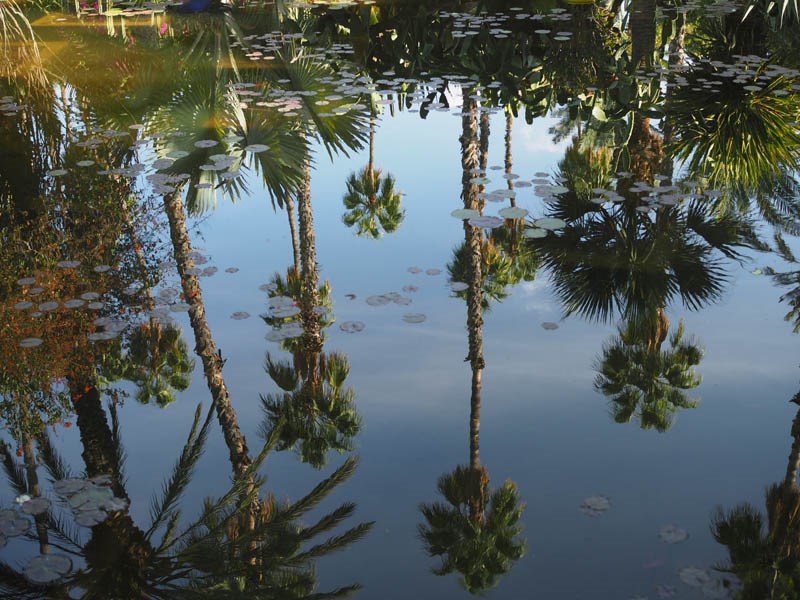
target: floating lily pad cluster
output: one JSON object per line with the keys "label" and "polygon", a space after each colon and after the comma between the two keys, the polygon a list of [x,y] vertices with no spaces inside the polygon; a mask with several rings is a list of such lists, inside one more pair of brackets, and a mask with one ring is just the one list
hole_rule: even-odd
{"label": "floating lily pad cluster", "polygon": [[[549,23],[556,27],[559,22],[571,20],[572,16],[565,8],[552,8],[548,13],[529,13],[518,7],[514,7],[507,13],[500,12],[492,14],[482,13],[477,15],[468,13],[450,12],[444,11],[440,12],[440,17],[452,19],[454,32],[452,36],[457,39],[466,38],[479,35],[483,27],[493,39],[504,39],[513,35],[513,30],[508,28],[511,23]],[[572,32],[567,31],[561,32],[539,26],[534,32],[540,35],[545,36],[552,34],[553,39],[558,42],[569,40]]]}
{"label": "floating lily pad cluster", "polygon": [[[99,293],[92,291],[84,292],[77,297],[64,300],[52,298],[53,293],[40,286],[45,284],[37,284],[37,276],[26,276],[16,280],[24,298],[13,305],[14,309],[18,311],[27,311],[27,315],[33,319],[39,319],[50,313],[80,309],[96,312],[106,307]],[[91,332],[87,332],[87,340],[92,341],[104,340],[114,338],[125,329],[125,322],[113,320],[101,323],[99,318],[94,323],[98,330]],[[20,340],[19,347],[27,349],[38,348],[44,341],[41,337],[29,336]],[[64,260],[57,263],[56,267],[62,269],[77,269],[82,264],[78,260]],[[112,266],[101,264],[92,267],[93,272],[103,274],[113,271]]]}
{"label": "floating lily pad cluster", "polygon": [[71,478],[55,482],[53,488],[56,493],[66,500],[73,512],[75,522],[80,526],[91,527],[105,521],[109,513],[127,509],[128,505],[127,499],[115,497],[111,485],[111,477],[103,475],[87,479]]}
{"label": "floating lily pad cluster", "polygon": [[[296,318],[301,314],[301,309],[295,302],[293,298],[286,296],[271,296],[268,301],[268,311],[264,316],[273,320],[275,324],[271,330],[266,333],[265,338],[269,341],[277,342],[302,336],[304,331],[302,323]],[[274,284],[266,284],[259,289],[271,293],[277,290]]]}
{"label": "floating lily pad cluster", "polygon": [[[678,574],[681,581],[690,587],[699,589],[704,597],[717,600],[732,598],[735,592],[741,589],[741,583],[736,576],[728,573],[718,573],[693,566],[688,566],[679,570]],[[584,499],[579,508],[581,512],[590,517],[597,517],[607,512],[611,507],[611,500],[605,495],[594,495]],[[659,539],[668,544],[676,544],[684,542],[689,539],[689,534],[685,529],[674,524],[670,524],[662,526],[658,532]],[[673,585],[661,584],[656,587],[656,594],[658,598],[671,598],[677,596],[677,590]],[[662,557],[642,564],[643,568],[649,569],[663,566],[665,562]],[[632,598],[647,598],[643,596],[635,596]]]}

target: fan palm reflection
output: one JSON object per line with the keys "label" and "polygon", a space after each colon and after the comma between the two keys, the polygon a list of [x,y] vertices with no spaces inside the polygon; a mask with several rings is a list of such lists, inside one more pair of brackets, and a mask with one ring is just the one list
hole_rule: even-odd
{"label": "fan palm reflection", "polygon": [[[482,377],[484,367],[483,342],[483,252],[484,246],[481,229],[464,222],[468,287],[466,291],[468,342],[468,358],[472,373],[469,428],[469,463],[441,476],[436,487],[446,502],[423,503],[420,508],[425,521],[417,527],[425,549],[431,556],[441,556],[441,564],[432,571],[439,576],[458,571],[465,588],[471,593],[480,593],[496,585],[499,581],[525,553],[525,541],[518,538],[522,528],[519,521],[525,505],[520,502],[516,484],[510,479],[494,490],[489,489],[489,475],[480,458],[480,420]],[[461,141],[462,157],[462,198],[466,209],[479,210],[478,185],[472,182],[473,172],[478,166],[478,131],[477,102],[467,99],[464,106]]]}
{"label": "fan palm reflection", "polygon": [[[619,423],[637,416],[643,427],[666,432],[677,409],[695,407],[697,402],[686,397],[684,390],[696,387],[700,382],[693,369],[703,357],[698,344],[685,338],[682,324],[670,337],[667,307],[679,299],[688,309],[697,310],[721,298],[727,278],[725,270],[726,259],[740,260],[742,248],[761,248],[749,219],[734,213],[719,214],[709,202],[683,199],[681,190],[656,174],[663,160],[663,146],[647,120],[633,115],[634,128],[627,151],[632,172],[616,176],[612,171],[612,150],[605,148],[579,150],[577,138],[558,167],[566,192],[555,194],[547,201],[548,215],[568,222],[563,230],[533,242],[553,276],[554,289],[568,315],[575,313],[591,320],[607,321],[617,317],[622,320],[618,335],[607,344],[598,365],[597,389],[612,398],[612,414]],[[671,349],[665,351],[661,345],[669,338]]]}

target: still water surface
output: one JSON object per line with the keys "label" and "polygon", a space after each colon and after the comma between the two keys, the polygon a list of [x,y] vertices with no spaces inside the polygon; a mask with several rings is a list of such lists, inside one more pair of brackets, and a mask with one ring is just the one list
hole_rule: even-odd
{"label": "still water surface", "polygon": [[607,6],[534,3],[513,6],[400,3],[210,7],[194,14],[155,4],[3,5],[6,33],[0,83],[0,312],[0,380],[4,481],[0,493],[0,588],[8,598],[323,598],[354,593],[365,598],[672,598],[796,598],[799,591],[800,419],[791,400],[797,392],[797,273],[800,27],[789,3],[786,14],[731,4],[665,5],[636,0]]}

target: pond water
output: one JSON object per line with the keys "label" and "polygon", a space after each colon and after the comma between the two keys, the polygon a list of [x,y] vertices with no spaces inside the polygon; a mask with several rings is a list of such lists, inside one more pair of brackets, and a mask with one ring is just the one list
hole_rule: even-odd
{"label": "pond water", "polygon": [[800,423],[798,381],[800,178],[800,24],[794,3],[618,1],[610,4],[409,2],[275,3],[8,2],[0,5],[4,25],[0,50],[0,434],[4,480],[0,487],[0,589],[4,598],[382,598],[687,598],[800,598]]}

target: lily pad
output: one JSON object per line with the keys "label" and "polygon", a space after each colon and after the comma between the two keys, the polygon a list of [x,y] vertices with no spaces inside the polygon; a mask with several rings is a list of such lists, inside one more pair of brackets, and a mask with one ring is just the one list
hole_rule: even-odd
{"label": "lily pad", "polygon": [[564,220],[557,218],[541,218],[534,221],[534,225],[539,228],[549,230],[556,230],[564,228],[566,226],[566,222]]}
{"label": "lily pad", "polygon": [[216,146],[220,142],[214,140],[205,139],[207,140],[200,140],[195,142],[194,145],[195,147],[205,149],[210,148]]}
{"label": "lily pad", "polygon": [[683,568],[679,572],[679,576],[682,581],[691,587],[702,588],[712,580],[709,574],[705,569],[701,569],[693,566]]}
{"label": "lily pad", "polygon": [[77,492],[71,496],[68,501],[73,510],[78,511],[87,511],[91,510],[102,509],[105,503],[113,498],[113,491],[108,487],[91,484],[85,488]]}
{"label": "lily pad", "polygon": [[451,290],[456,293],[464,291],[468,289],[469,285],[464,282],[455,281],[450,284]]}
{"label": "lily pad", "polygon": [[559,328],[558,324],[554,322],[541,322],[541,327],[546,330],[555,330]]}
{"label": "lily pad", "polygon": [[72,309],[81,307],[87,303],[81,299],[69,299],[63,303],[65,308]]}
{"label": "lily pad", "polygon": [[424,322],[427,318],[425,314],[419,313],[408,313],[402,316],[402,320],[407,323],[416,324]]}
{"label": "lily pad", "polygon": [[506,219],[514,219],[523,218],[529,214],[529,211],[526,209],[518,207],[506,207],[497,212],[502,217]]}
{"label": "lily pad", "polygon": [[59,177],[67,174],[67,171],[64,169],[54,169],[47,172],[47,175],[51,177]]}
{"label": "lily pad", "polygon": [[546,237],[548,233],[547,230],[538,228],[526,228],[523,232],[523,237],[533,239],[537,239]]}
{"label": "lily pad", "polygon": [[479,217],[481,216],[479,211],[471,209],[466,209],[462,208],[460,209],[456,209],[451,212],[451,216],[460,219],[465,220]]}
{"label": "lily pad", "polygon": [[300,314],[301,310],[299,306],[285,306],[283,307],[272,308],[271,311],[272,316],[276,318],[290,318]]}
{"label": "lily pad", "polygon": [[269,150],[269,146],[262,144],[251,144],[244,147],[244,151],[252,153],[261,153]]}
{"label": "lily pad", "polygon": [[49,510],[51,503],[47,498],[41,497],[35,497],[21,504],[21,510],[27,514],[36,515],[43,514]]}
{"label": "lily pad", "polygon": [[363,331],[365,327],[364,323],[360,321],[346,321],[340,324],[340,329],[347,333],[355,333]]}
{"label": "lily pad", "polygon": [[441,269],[435,268],[428,268],[430,269],[426,269],[425,273],[430,276],[435,276],[440,274],[441,273]]}
{"label": "lily pad", "polygon": [[72,478],[57,481],[53,484],[53,488],[56,493],[63,496],[69,496],[85,489],[90,483],[84,479]]}
{"label": "lily pad", "polygon": [[232,313],[230,318],[234,320],[242,320],[246,319],[250,317],[250,313],[249,313],[245,311],[237,311],[233,313]]}
{"label": "lily pad", "polygon": [[42,338],[34,337],[28,337],[23,339],[19,342],[19,346],[23,348],[32,348],[40,346],[43,342]]}
{"label": "lily pad", "polygon": [[78,267],[82,262],[78,260],[65,260],[57,263],[56,262],[56,266],[60,268],[74,268]]}
{"label": "lily pad", "polygon": [[422,272],[422,269],[418,267],[414,266],[407,268],[408,273],[417,274]]}
{"label": "lily pad", "polygon": [[86,527],[92,527],[105,521],[108,516],[102,509],[95,509],[91,510],[81,511],[76,514],[74,520],[78,525]]}
{"label": "lily pad", "polygon": [[608,511],[610,507],[610,500],[608,497],[601,495],[586,497],[580,506],[580,510],[586,515],[592,517],[598,516]]}
{"label": "lily pad", "polygon": [[502,218],[491,216],[481,216],[477,217],[469,218],[468,223],[472,226],[482,228],[493,229],[501,226],[505,223]]}
{"label": "lily pad", "polygon": [[21,286],[30,285],[34,284],[36,281],[35,277],[26,277],[18,279],[16,283]]}
{"label": "lily pad", "polygon": [[288,296],[275,296],[269,298],[267,304],[270,309],[274,309],[291,308],[295,307],[295,303],[294,299]]}
{"label": "lily pad", "polygon": [[680,543],[686,541],[689,537],[688,532],[684,529],[673,524],[669,524],[662,527],[659,531],[658,537],[666,543],[673,544]]}
{"label": "lily pad", "polygon": [[23,570],[24,576],[32,583],[38,585],[45,585],[57,581],[70,572],[72,568],[72,562],[67,556],[58,554],[44,554],[33,557],[28,563]]}
{"label": "lily pad", "polygon": [[366,303],[371,306],[382,306],[391,303],[391,298],[385,295],[374,295],[366,298]]}
{"label": "lily pad", "polygon": [[15,304],[14,305],[14,309],[17,310],[25,310],[31,308],[33,305],[33,303],[29,301],[21,301]]}
{"label": "lily pad", "polygon": [[91,160],[82,160],[75,163],[80,167],[87,167],[91,166],[95,164],[95,161]]}
{"label": "lily pad", "polygon": [[18,536],[27,532],[30,528],[30,521],[21,515],[17,511],[10,509],[0,510],[0,534],[6,538]]}

